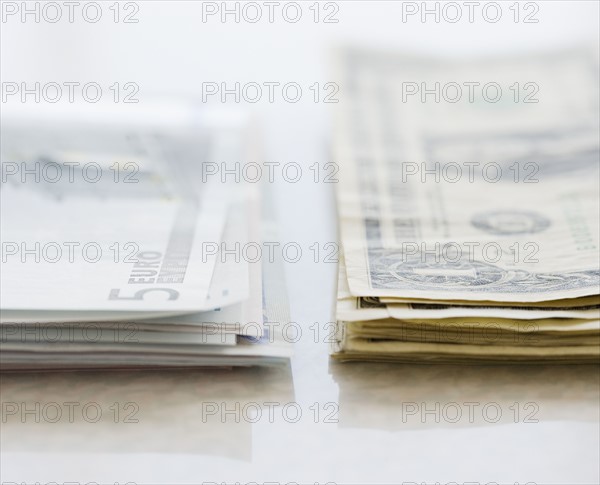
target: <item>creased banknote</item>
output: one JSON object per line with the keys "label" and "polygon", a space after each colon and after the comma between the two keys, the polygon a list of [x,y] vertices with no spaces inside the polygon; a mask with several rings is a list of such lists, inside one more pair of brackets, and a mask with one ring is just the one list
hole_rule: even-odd
{"label": "creased banknote", "polygon": [[338,51],[334,60],[344,96],[336,107],[334,149],[340,168],[337,195],[342,250],[339,267],[336,338],[333,344],[333,357],[342,360],[368,360],[452,362],[598,362],[600,338],[600,271],[599,250],[600,190],[597,51],[583,48],[525,56],[472,60],[439,60],[355,48]]}

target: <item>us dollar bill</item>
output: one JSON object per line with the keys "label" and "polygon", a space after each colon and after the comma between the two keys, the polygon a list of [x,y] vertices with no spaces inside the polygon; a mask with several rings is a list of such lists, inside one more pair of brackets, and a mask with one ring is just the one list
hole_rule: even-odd
{"label": "us dollar bill", "polygon": [[556,300],[549,302],[544,306],[510,302],[433,301],[429,300],[413,301],[400,301],[375,297],[355,297],[351,295],[348,284],[345,262],[343,252],[340,252],[338,270],[338,297],[336,311],[337,318],[345,322],[367,321],[383,319],[409,320],[414,319],[432,319],[467,318],[472,317],[529,320],[552,318],[553,319],[585,319],[596,320],[600,319],[600,295],[596,295],[567,300]]}
{"label": "us dollar bill", "polygon": [[[585,50],[466,63],[416,59],[396,54],[349,50],[336,56],[342,97],[337,107],[334,148],[340,169],[337,195],[341,238],[346,260],[349,293],[354,297],[377,297],[402,300],[469,301],[532,303],[583,297],[599,294],[599,166],[597,60],[595,53]],[[443,89],[439,86],[494,83],[505,95],[496,103],[482,98],[449,103],[443,96],[408,96],[415,89]],[[526,103],[513,92],[527,83],[536,92],[534,102]],[[529,169],[528,176],[515,172]]]}
{"label": "us dollar bill", "polygon": [[416,358],[420,361],[442,363],[495,363],[509,364],[532,363],[557,363],[566,364],[597,363],[600,356],[597,344],[589,345],[564,345],[544,347],[521,346],[517,345],[513,346],[467,345],[457,345],[453,343],[435,343],[388,341],[377,341],[370,339],[349,339],[345,342],[342,337],[344,352],[333,354],[333,358],[344,361],[363,360],[388,362],[414,362]]}
{"label": "us dollar bill", "polygon": [[346,330],[351,337],[378,340],[432,343],[452,343],[460,345],[516,345],[538,347],[545,347],[565,345],[600,345],[600,321],[572,320],[567,323],[559,320],[547,320],[525,321],[502,319],[481,319],[477,318],[463,319],[450,319],[436,320],[404,320],[400,322],[391,320],[382,320],[366,322],[348,322]]}

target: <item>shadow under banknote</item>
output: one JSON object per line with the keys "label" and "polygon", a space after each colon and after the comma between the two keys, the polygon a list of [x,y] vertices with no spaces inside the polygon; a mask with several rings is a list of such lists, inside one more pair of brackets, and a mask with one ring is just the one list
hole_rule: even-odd
{"label": "shadow under banknote", "polygon": [[150,373],[138,371],[4,374],[0,376],[2,400],[2,424],[1,445],[3,452],[22,452],[147,453],[183,453],[224,457],[249,462],[252,458],[252,422],[265,403],[286,403],[293,400],[294,394],[291,370],[288,366],[194,370],[163,370]]}
{"label": "shadow under banknote", "polygon": [[491,365],[487,366],[407,364],[387,363],[340,363],[331,360],[329,370],[339,387],[339,422],[341,427],[356,428],[369,428],[393,431],[400,430],[442,428],[468,428],[494,425],[533,426],[537,423],[567,421],[599,423],[598,409],[600,369],[594,365]]}

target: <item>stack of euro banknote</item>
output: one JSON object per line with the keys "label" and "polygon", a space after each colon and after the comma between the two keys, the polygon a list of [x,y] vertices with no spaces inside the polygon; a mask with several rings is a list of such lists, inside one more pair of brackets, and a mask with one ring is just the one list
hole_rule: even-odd
{"label": "stack of euro banknote", "polygon": [[167,120],[166,113],[173,113],[173,104],[150,115],[133,120],[108,112],[104,119],[94,112],[94,121],[66,117],[48,122],[42,117],[12,117],[2,121],[2,245],[0,362],[2,371],[25,370],[260,365],[286,363],[291,350],[276,332],[278,325],[264,326],[264,321],[286,323],[288,305],[279,261],[251,261],[240,256],[240,248],[250,242],[257,244],[265,237],[274,238],[271,215],[263,210],[258,190],[236,183],[223,185],[218,177],[206,178],[222,160],[237,161],[248,158],[247,122],[232,115],[214,122],[183,109]]}
{"label": "stack of euro banknote", "polygon": [[343,256],[339,269],[336,336],[332,351],[335,359],[416,362],[522,362],[599,363],[600,352],[599,174],[598,51],[579,49],[511,58],[448,61],[357,49],[336,53],[336,68],[343,97],[336,109],[334,150],[341,169],[337,193],[340,234]]}

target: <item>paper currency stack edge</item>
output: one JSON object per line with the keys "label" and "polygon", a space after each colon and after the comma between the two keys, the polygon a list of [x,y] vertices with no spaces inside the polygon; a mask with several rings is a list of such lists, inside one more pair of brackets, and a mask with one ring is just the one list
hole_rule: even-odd
{"label": "paper currency stack edge", "polygon": [[218,367],[287,364],[291,349],[276,330],[289,321],[281,260],[249,262],[230,251],[248,242],[260,243],[262,237],[277,238],[269,195],[246,185],[207,181],[205,163],[246,160],[250,152],[247,119],[234,116],[214,122],[182,108],[183,115],[164,121],[164,110],[157,110],[156,122],[123,120],[109,112],[105,122],[74,121],[68,117],[59,123],[15,117],[3,120],[2,167],[2,282],[0,367],[1,371]]}
{"label": "paper currency stack edge", "polygon": [[[350,49],[337,51],[334,62],[343,98],[336,107],[334,151],[341,168],[337,194],[340,235],[343,257],[339,269],[336,339],[332,346],[333,358],[343,361],[451,362],[464,363],[600,363],[599,188],[598,51],[583,48],[550,54],[465,62],[418,58],[390,52]],[[485,99],[480,87],[492,81],[502,89],[502,99]],[[435,86],[452,86],[452,95],[435,97]],[[472,99],[466,94],[468,81],[474,89]],[[457,87],[465,90],[457,102]]]}

